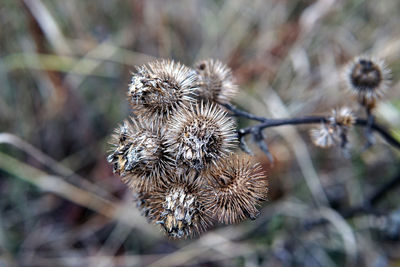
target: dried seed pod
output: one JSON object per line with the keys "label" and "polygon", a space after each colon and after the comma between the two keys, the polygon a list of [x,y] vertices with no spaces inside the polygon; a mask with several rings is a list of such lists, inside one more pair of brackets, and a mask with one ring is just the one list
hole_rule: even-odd
{"label": "dried seed pod", "polygon": [[133,73],[132,80],[129,86],[128,96],[135,114],[153,121],[157,120],[164,123],[170,116],[173,111],[180,107],[184,107],[194,100],[192,96],[197,91],[197,76],[195,71],[179,63],[168,60],[161,60],[148,63],[149,64],[137,68],[137,72]]}
{"label": "dried seed pod", "polygon": [[375,106],[376,101],[382,97],[390,82],[390,70],[386,66],[383,60],[362,56],[358,57],[352,62],[348,64],[344,73],[344,79],[348,89],[352,94],[356,96],[361,105],[371,108]]}
{"label": "dried seed pod", "polygon": [[186,109],[179,109],[174,117],[172,117],[166,137],[167,150],[177,162],[179,166],[194,168],[200,170],[208,167],[224,156],[229,154],[237,141],[237,137],[235,131],[235,124],[232,118],[218,106],[213,104],[205,104],[201,103]]}
{"label": "dried seed pod", "polygon": [[[203,203],[204,196],[197,183],[195,182],[196,178],[191,179],[183,175],[174,175],[165,187],[155,187],[148,193],[139,195],[139,200],[138,205],[144,215],[152,222],[160,225],[167,235],[172,238],[188,238],[199,234],[203,232],[211,226],[212,222],[209,210],[206,209]],[[195,172],[191,172],[189,176],[197,174]]]}
{"label": "dried seed pod", "polygon": [[331,124],[339,125],[341,126],[348,127],[352,126],[355,122],[356,119],[351,109],[347,107],[343,107],[336,109],[332,110],[332,114],[328,119]]}
{"label": "dried seed pod", "polygon": [[163,145],[164,141],[164,133],[163,129],[157,128],[152,124],[148,125],[138,120],[132,118],[132,123],[126,121],[116,131],[112,138],[111,143],[114,147],[113,151],[107,158],[109,162],[113,164],[113,168],[114,172],[120,175],[125,183],[132,188],[139,188],[142,190],[148,190],[154,185],[162,184],[166,176],[165,174],[172,165]]}
{"label": "dried seed pod", "polygon": [[268,181],[265,173],[263,173],[260,165],[252,163],[250,157],[246,155],[240,156],[232,154],[229,158],[221,160],[216,167],[212,169],[206,174],[210,184],[206,188],[208,198],[205,204],[216,217],[219,222],[229,224],[238,222],[247,218],[255,219],[259,213],[257,207],[262,200],[266,200],[268,189]]}
{"label": "dried seed pod", "polygon": [[229,103],[232,98],[236,95],[238,91],[238,87],[235,82],[231,69],[226,65],[218,60],[209,59],[205,60],[201,60],[194,65],[199,77],[199,89],[198,96],[206,100],[221,103]]}
{"label": "dried seed pod", "polygon": [[312,141],[315,145],[323,148],[327,148],[332,146],[336,144],[340,141],[340,136],[338,127],[334,125],[330,125],[322,124],[317,128],[310,130],[310,136],[312,140]]}

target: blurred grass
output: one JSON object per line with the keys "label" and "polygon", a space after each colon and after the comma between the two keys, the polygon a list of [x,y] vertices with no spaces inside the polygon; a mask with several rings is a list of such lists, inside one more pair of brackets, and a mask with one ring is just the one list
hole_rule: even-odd
{"label": "blurred grass", "polygon": [[[133,204],[131,194],[113,173],[105,158],[108,149],[107,140],[115,127],[130,115],[125,93],[134,67],[159,57],[171,58],[190,65],[198,59],[216,57],[230,65],[242,89],[235,104],[258,115],[277,117],[323,114],[340,105],[349,105],[355,108],[357,115],[364,115],[345,94],[339,79],[342,66],[355,55],[366,53],[384,57],[393,72],[393,85],[382,104],[377,107],[377,120],[388,126],[392,134],[400,138],[399,74],[400,64],[400,2],[396,0],[374,1],[350,0],[291,1],[287,0],[264,1],[224,0],[190,1],[155,0],[93,1],[3,0],[0,7],[0,131],[11,133],[36,148],[41,153],[31,153],[27,146],[20,147],[16,140],[0,145],[0,218],[0,265],[45,266],[124,266],[156,264],[221,266],[242,265],[284,266],[289,263],[312,266],[342,266],[348,259],[341,236],[331,227],[300,234],[296,232],[308,215],[318,216],[319,211],[314,201],[324,192],[328,197],[341,195],[335,202],[340,209],[362,202],[364,196],[397,170],[399,154],[378,138],[375,146],[368,151],[361,151],[365,141],[361,131],[351,131],[351,159],[345,159],[337,149],[323,150],[311,146],[308,134],[309,127],[278,128],[267,131],[267,141],[275,158],[275,165],[270,167],[265,157],[253,146],[258,158],[269,171],[271,184],[269,201],[256,221],[217,229],[196,240],[168,241],[153,227],[144,222]],[[400,256],[398,240],[387,240],[384,235],[385,227],[375,222],[380,218],[367,216],[349,221],[356,238],[360,265],[377,266],[379,262],[398,264]],[[398,209],[399,193],[394,193],[380,205],[381,210]],[[250,123],[241,119],[240,127]]]}

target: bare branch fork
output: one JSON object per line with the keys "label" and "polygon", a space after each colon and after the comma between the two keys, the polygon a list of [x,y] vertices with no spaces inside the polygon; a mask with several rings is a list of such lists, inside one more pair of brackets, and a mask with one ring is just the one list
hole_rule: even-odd
{"label": "bare branch fork", "polygon": [[[328,123],[328,118],[324,116],[311,116],[295,118],[271,119],[255,115],[245,111],[241,110],[230,104],[224,104],[223,106],[231,112],[233,116],[246,118],[252,120],[258,121],[261,123],[238,130],[238,137],[240,141],[240,145],[243,150],[249,153],[251,153],[244,141],[244,137],[247,135],[252,135],[255,141],[260,148],[269,158],[271,161],[272,157],[268,149],[267,145],[263,140],[263,136],[262,131],[267,128],[288,125],[296,125],[309,124],[324,123]],[[389,144],[398,149],[400,149],[400,142],[390,134],[388,130],[374,121],[370,117],[366,119],[362,118],[356,118],[355,125],[357,126],[369,128],[382,136]],[[369,130],[365,132],[367,134]],[[369,139],[368,135],[367,139]]]}
{"label": "bare branch fork", "polygon": [[[233,116],[242,117],[260,122],[259,124],[237,130],[241,148],[246,152],[251,153],[244,141],[244,137],[248,135],[252,135],[256,143],[265,154],[272,160],[272,156],[269,151],[267,145],[264,141],[264,136],[262,131],[267,128],[288,125],[296,125],[322,123],[327,123],[329,118],[322,116],[311,116],[296,118],[272,119],[258,116],[237,108],[230,104],[224,104],[223,106],[231,112]],[[368,213],[376,213],[373,207],[376,204],[381,200],[391,191],[400,186],[400,172],[369,195],[363,203],[359,205],[340,212],[340,213],[344,218],[349,219],[356,216]],[[355,125],[360,127],[364,127],[368,144],[371,144],[371,131],[374,131],[381,135],[389,144],[398,149],[400,149],[400,142],[390,134],[387,129],[375,122],[371,114],[367,112],[367,118],[356,118]],[[316,226],[326,224],[328,221],[322,218],[314,221],[307,222],[305,225],[307,230]]]}

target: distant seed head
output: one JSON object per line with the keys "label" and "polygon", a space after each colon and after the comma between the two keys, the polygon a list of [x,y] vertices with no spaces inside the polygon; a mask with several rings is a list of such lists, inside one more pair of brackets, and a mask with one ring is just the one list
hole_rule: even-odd
{"label": "distant seed head", "polygon": [[329,125],[323,124],[317,128],[310,130],[310,136],[312,140],[312,141],[315,145],[323,148],[327,148],[332,146],[338,143],[340,139],[338,128],[338,127],[334,125]]}
{"label": "distant seed head", "polygon": [[227,115],[219,106],[212,104],[205,104],[201,103],[190,107],[189,109],[180,109],[172,119],[170,124],[170,128],[167,134],[166,143],[167,149],[178,164],[199,170],[206,168],[213,164],[222,157],[227,155],[232,149],[237,141],[235,130],[235,124],[232,118]]}
{"label": "distant seed head", "polygon": [[268,189],[268,181],[266,176],[262,171],[260,165],[252,163],[249,156],[233,156],[222,160],[218,163],[216,168],[211,169],[208,175],[210,185],[207,189],[209,193],[206,205],[217,218],[218,222],[229,224],[236,223],[247,218],[255,219],[259,213],[257,207],[262,200],[266,200]]}
{"label": "distant seed head", "polygon": [[114,173],[119,174],[122,178],[130,187],[134,188],[138,187],[146,191],[155,184],[163,183],[166,170],[170,168],[169,159],[167,155],[163,144],[164,140],[164,131],[155,127],[154,125],[144,123],[137,119],[132,118],[132,122],[125,121],[115,132],[110,143],[114,146],[113,150],[107,159],[113,166]]}
{"label": "distant seed head", "polygon": [[204,99],[210,101],[221,103],[229,103],[232,98],[237,94],[238,88],[236,84],[230,68],[218,60],[208,59],[200,61],[195,64],[195,69],[199,76],[199,96]]}
{"label": "distant seed head", "polygon": [[328,120],[329,120],[331,124],[336,124],[342,126],[348,127],[352,126],[355,122],[356,119],[351,109],[347,107],[343,107],[336,109],[332,110],[332,114],[329,118]]}
{"label": "distant seed head", "polygon": [[147,119],[164,121],[168,119],[173,111],[180,107],[184,107],[194,100],[191,96],[197,91],[197,76],[195,71],[179,63],[168,60],[161,60],[148,63],[149,64],[137,68],[137,72],[133,74],[131,82],[129,86],[128,95],[133,108],[137,115],[141,116]]}
{"label": "distant seed head", "polygon": [[348,89],[353,95],[357,96],[358,101],[364,106],[373,107],[376,101],[382,97],[390,82],[390,70],[386,66],[383,60],[362,56],[356,58],[353,62],[349,63],[345,72],[345,79]]}
{"label": "distant seed head", "polygon": [[204,197],[201,192],[200,188],[194,183],[189,182],[186,178],[182,177],[178,179],[173,179],[166,187],[162,187],[155,188],[146,194],[142,194],[138,205],[144,215],[155,224],[159,224],[168,236],[172,238],[188,238],[199,234],[209,228],[212,222],[209,212],[203,204]]}

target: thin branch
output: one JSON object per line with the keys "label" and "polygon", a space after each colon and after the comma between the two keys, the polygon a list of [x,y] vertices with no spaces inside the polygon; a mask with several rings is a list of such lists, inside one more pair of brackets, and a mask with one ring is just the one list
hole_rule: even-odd
{"label": "thin branch", "polygon": [[[271,119],[258,116],[252,114],[241,110],[233,106],[228,104],[224,104],[225,107],[232,112],[234,116],[242,117],[261,122],[262,123],[256,125],[240,129],[238,132],[240,138],[246,135],[251,134],[253,135],[261,130],[268,128],[273,127],[288,125],[317,124],[315,123],[327,123],[328,119],[323,116],[311,116],[296,118]],[[400,142],[394,137],[389,133],[389,131],[369,117],[368,119],[358,118],[355,122],[355,126],[365,127],[369,127],[373,130],[380,134],[389,144],[400,150]]]}
{"label": "thin branch", "polygon": [[[362,204],[361,204],[340,212],[343,218],[348,219],[361,215],[366,214],[375,213],[373,206],[379,203],[387,194],[396,189],[400,186],[400,170],[397,174],[370,194]],[[305,223],[305,229],[309,230],[317,226],[322,225],[327,223],[327,220],[323,218]]]}
{"label": "thin branch", "polygon": [[264,122],[268,120],[269,119],[259,116],[255,115],[240,109],[228,103],[229,104],[222,104],[222,106],[223,106],[233,113],[234,116],[244,117],[248,119],[257,121],[262,122]]}
{"label": "thin branch", "polygon": [[295,118],[273,119],[267,119],[262,123],[252,126],[244,128],[239,130],[240,135],[246,135],[252,133],[255,129],[259,130],[260,129],[265,129],[267,128],[280,126],[289,125],[309,124],[322,123],[328,122],[327,118],[320,116],[308,116],[310,117]]}
{"label": "thin branch", "polygon": [[367,107],[366,109],[367,119],[367,123],[364,130],[367,142],[364,149],[365,150],[372,146],[375,142],[374,137],[372,133],[372,126],[374,122],[374,116],[370,107]]}
{"label": "thin branch", "polygon": [[[247,135],[252,135],[258,146],[259,146],[267,156],[272,157],[264,140],[264,137],[261,131],[267,128],[288,125],[316,124],[317,123],[329,123],[328,118],[323,116],[311,116],[296,118],[273,119],[261,117],[239,109],[232,105],[228,104],[224,104],[223,106],[233,113],[231,115],[238,117],[243,117],[252,120],[258,121],[261,123],[238,130],[238,135],[241,145],[248,150],[247,146],[244,141],[244,137]],[[400,171],[398,174],[369,195],[363,203],[359,205],[340,212],[343,218],[347,219],[364,214],[373,213],[374,211],[372,206],[379,202],[386,194],[400,186]],[[400,150],[400,142],[395,137],[391,135],[387,129],[375,122],[372,114],[367,111],[367,118],[357,118],[354,125],[365,128],[366,136],[368,144],[371,144],[372,131],[375,131],[391,145]],[[328,221],[324,218],[305,223],[305,229],[308,230],[316,226],[328,223]]]}
{"label": "thin branch", "polygon": [[38,149],[17,136],[9,133],[0,133],[0,144],[8,144],[19,149],[23,151],[36,160],[50,169],[54,172],[63,177],[67,182],[71,182],[81,188],[107,198],[111,201],[116,201],[117,199],[109,192],[105,190],[97,185],[82,177],[77,174],[72,170],[64,166],[55,160]]}
{"label": "thin branch", "polygon": [[[372,129],[378,133],[391,145],[397,148],[398,149],[400,149],[400,142],[388,132],[388,130],[383,127],[375,122],[373,122],[371,126],[371,130]],[[356,123],[355,124],[363,127],[368,125],[368,120],[366,119],[356,119]]]}
{"label": "thin branch", "polygon": [[253,135],[255,143],[257,144],[262,151],[266,154],[268,158],[271,163],[273,162],[273,157],[269,150],[267,143],[265,141],[265,137],[263,134],[262,130],[258,128],[258,131],[254,132]]}

